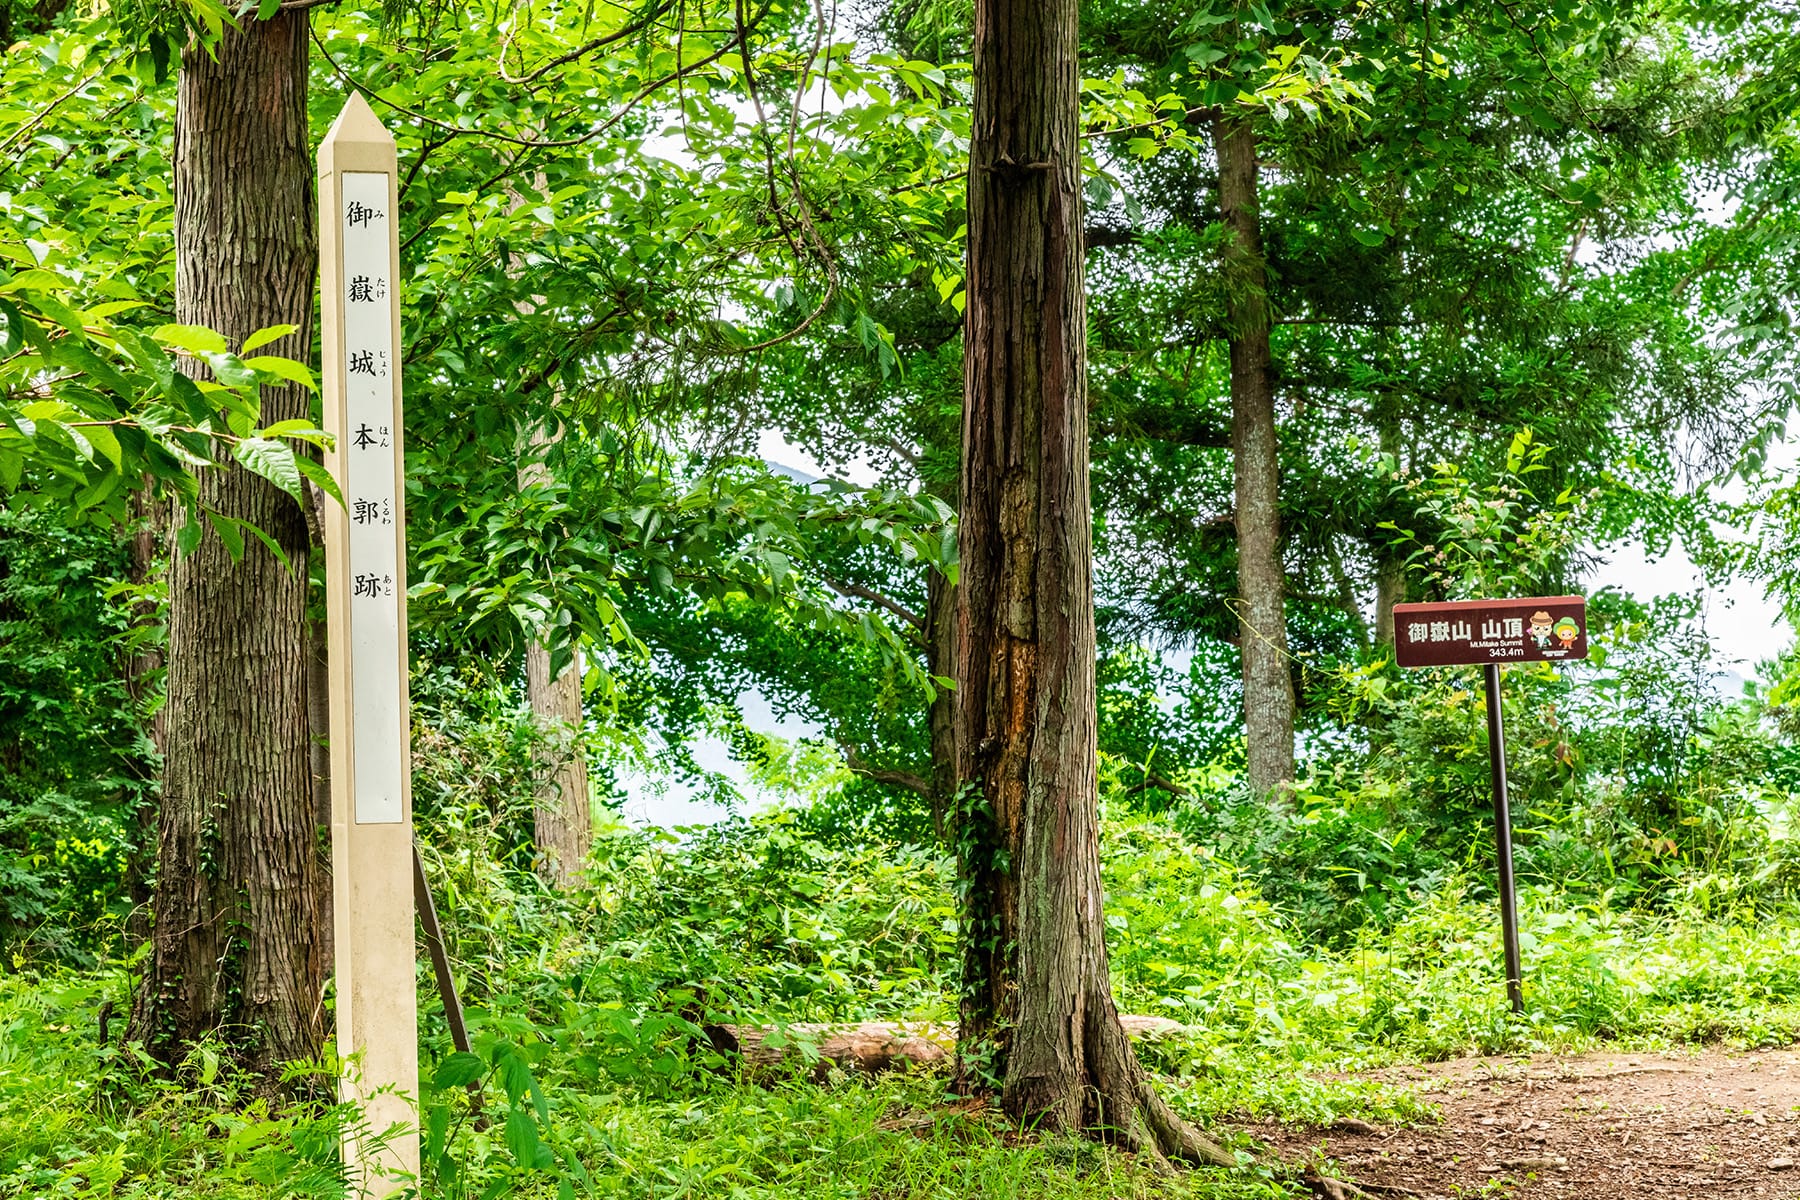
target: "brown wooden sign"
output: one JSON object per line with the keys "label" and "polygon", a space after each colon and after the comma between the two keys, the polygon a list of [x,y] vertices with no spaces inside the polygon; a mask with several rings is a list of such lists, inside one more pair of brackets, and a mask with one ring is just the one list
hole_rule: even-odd
{"label": "brown wooden sign", "polygon": [[1580,661],[1588,654],[1584,598],[1578,596],[1564,596],[1394,605],[1396,662],[1402,667],[1499,664],[1511,662]]}

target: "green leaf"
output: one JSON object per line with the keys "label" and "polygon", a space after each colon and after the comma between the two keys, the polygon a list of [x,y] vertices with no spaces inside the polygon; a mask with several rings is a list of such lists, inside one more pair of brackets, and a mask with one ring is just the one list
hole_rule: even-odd
{"label": "green leaf", "polygon": [[[282,324],[257,330],[247,337],[240,348],[239,354],[247,354],[260,347],[287,336],[297,331],[299,326],[292,324]],[[264,0],[266,7],[268,0]]]}
{"label": "green leaf", "polygon": [[0,298],[0,357],[8,357],[17,352],[24,344],[25,326],[25,319],[19,309],[9,301]]}
{"label": "green leaf", "polygon": [[294,360],[276,356],[257,356],[243,361],[244,366],[258,372],[299,384],[311,391],[318,391],[316,378],[307,366]]}
{"label": "green leaf", "polygon": [[224,353],[228,348],[223,335],[207,327],[179,324],[169,324],[158,327],[151,336],[162,344],[198,355],[212,353]]}
{"label": "green leaf", "polygon": [[207,509],[205,515],[208,521],[218,533],[233,561],[238,562],[243,559],[244,543],[242,522]]}
{"label": "green leaf", "polygon": [[233,446],[234,457],[250,471],[281,488],[298,502],[305,504],[301,473],[292,446],[286,442],[262,438],[245,438]]}
{"label": "green leaf", "polygon": [[151,33],[148,37],[148,47],[153,69],[153,82],[159,86],[168,79],[171,48],[167,39],[159,33]]}
{"label": "green leaf", "polygon": [[256,372],[236,356],[225,352],[209,352],[201,355],[211,368],[217,380],[228,387],[235,389],[248,389],[259,382]]}
{"label": "green leaf", "polygon": [[514,1107],[509,1114],[505,1126],[505,1140],[508,1148],[521,1168],[532,1169],[537,1167],[540,1141],[536,1124],[528,1110]]}
{"label": "green leaf", "polygon": [[117,436],[109,426],[96,424],[82,426],[90,445],[110,461],[115,469],[123,469],[123,451]]}
{"label": "green leaf", "polygon": [[204,528],[196,514],[191,513],[188,520],[176,533],[176,550],[179,555],[185,556],[197,549],[204,535]]}
{"label": "green leaf", "polygon": [[293,565],[287,552],[265,531],[255,524],[248,522],[238,522],[242,530],[256,537],[284,569],[292,571]]}
{"label": "green leaf", "polygon": [[458,1052],[450,1055],[440,1063],[433,1077],[433,1086],[440,1091],[464,1086],[483,1077],[486,1072],[486,1066],[478,1056],[467,1052]]}
{"label": "green leaf", "polygon": [[323,465],[303,455],[295,454],[294,464],[304,477],[319,487],[322,492],[340,505],[346,503],[336,480]]}

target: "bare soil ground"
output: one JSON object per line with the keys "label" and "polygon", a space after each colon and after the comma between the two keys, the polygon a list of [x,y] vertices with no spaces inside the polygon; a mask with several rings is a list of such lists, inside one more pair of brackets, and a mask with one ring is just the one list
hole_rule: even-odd
{"label": "bare soil ground", "polygon": [[1320,1152],[1337,1164],[1333,1170],[1377,1196],[1567,1198],[1574,1200],[1762,1198],[1784,1200],[1800,1199],[1800,1049],[1761,1052],[1611,1053],[1563,1056],[1464,1059],[1374,1073],[1393,1083],[1412,1083],[1443,1112],[1442,1124],[1387,1128],[1347,1121],[1326,1129],[1259,1124],[1250,1130],[1291,1163]]}

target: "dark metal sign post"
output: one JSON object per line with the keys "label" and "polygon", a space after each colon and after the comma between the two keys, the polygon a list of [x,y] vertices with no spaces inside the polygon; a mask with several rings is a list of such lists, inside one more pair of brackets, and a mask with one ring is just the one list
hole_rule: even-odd
{"label": "dark metal sign post", "polygon": [[1482,665],[1484,672],[1486,710],[1507,991],[1513,1013],[1523,1013],[1522,974],[1518,937],[1516,892],[1500,686],[1500,665],[1505,662],[1580,661],[1587,656],[1584,598],[1563,596],[1519,599],[1395,605],[1394,613],[1396,662],[1402,668],[1453,665]]}
{"label": "dark metal sign post", "polygon": [[1512,839],[1500,690],[1500,669],[1498,663],[1484,664],[1485,696],[1496,837],[1498,883],[1500,896],[1507,989],[1513,1013],[1523,1013],[1522,972],[1518,939],[1516,893],[1513,864]]}

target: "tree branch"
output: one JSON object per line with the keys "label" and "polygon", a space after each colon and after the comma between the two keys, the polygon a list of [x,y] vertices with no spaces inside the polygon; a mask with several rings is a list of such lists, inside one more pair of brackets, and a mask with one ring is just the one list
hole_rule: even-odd
{"label": "tree branch", "polygon": [[840,739],[839,744],[847,766],[858,775],[876,782],[905,789],[929,799],[933,795],[930,783],[922,777],[905,771],[871,768],[863,761],[852,743]]}
{"label": "tree branch", "polygon": [[549,60],[536,69],[516,79],[505,76],[504,53],[500,64],[502,75],[510,84],[529,85],[550,71],[595,51],[639,33],[668,11],[672,0],[661,0],[648,9],[638,21],[629,23],[610,33],[596,38],[573,50]]}
{"label": "tree branch", "polygon": [[1125,790],[1127,795],[1141,794],[1154,788],[1181,797],[1190,797],[1194,795],[1192,789],[1156,774],[1147,773],[1142,781]]}
{"label": "tree branch", "polygon": [[846,597],[857,598],[870,602],[898,617],[920,630],[925,628],[926,623],[923,617],[896,601],[880,593],[861,585],[824,575],[822,580],[833,590]]}

